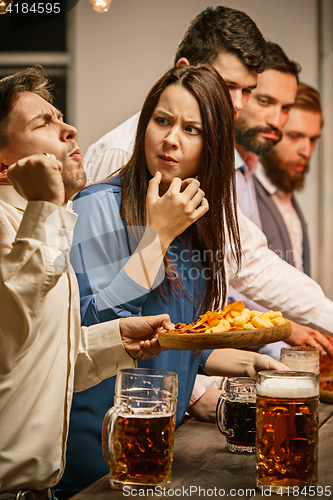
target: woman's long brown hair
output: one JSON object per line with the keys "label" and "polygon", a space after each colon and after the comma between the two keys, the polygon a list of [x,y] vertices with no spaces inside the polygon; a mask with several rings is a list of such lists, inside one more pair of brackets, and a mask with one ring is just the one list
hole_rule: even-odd
{"label": "woman's long brown hair", "polygon": [[[187,66],[171,69],[153,86],[145,101],[139,120],[133,154],[127,165],[121,170],[122,195],[121,214],[128,226],[146,226],[146,195],[150,175],[146,166],[145,153],[145,132],[163,91],[169,85],[183,85],[196,99],[200,108],[203,126],[203,154],[202,165],[197,175],[200,185],[209,203],[209,211],[186,231],[186,237],[190,238],[192,248],[197,248],[208,257],[209,273],[204,301],[205,308],[210,309],[226,301],[226,271],[224,253],[228,238],[238,269],[241,262],[241,250],[237,216],[234,158],[234,129],[233,106],[228,89],[224,81],[215,69],[207,64],[195,67]],[[165,259],[166,273],[170,278],[174,269],[167,255]],[[181,287],[180,280],[171,286]]]}

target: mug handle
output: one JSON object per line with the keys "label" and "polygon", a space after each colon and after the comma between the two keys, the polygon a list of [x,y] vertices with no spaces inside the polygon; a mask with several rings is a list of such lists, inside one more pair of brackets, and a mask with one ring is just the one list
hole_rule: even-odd
{"label": "mug handle", "polygon": [[117,418],[120,413],[124,411],[124,406],[114,406],[109,409],[105,415],[103,422],[102,433],[102,448],[104,459],[110,468],[115,461],[115,457],[113,445],[113,437],[115,430],[115,423]]}
{"label": "mug handle", "polygon": [[217,426],[219,430],[224,436],[229,437],[233,437],[235,432],[231,429],[227,429],[225,425],[224,418],[225,413],[224,412],[225,405],[226,401],[225,394],[221,394],[219,397],[216,408],[216,420]]}

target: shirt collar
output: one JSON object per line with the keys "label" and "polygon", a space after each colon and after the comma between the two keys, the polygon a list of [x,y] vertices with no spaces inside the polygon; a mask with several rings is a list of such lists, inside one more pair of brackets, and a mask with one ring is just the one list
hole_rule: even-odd
{"label": "shirt collar", "polygon": [[248,152],[248,156],[249,157],[245,158],[250,160],[248,165],[245,160],[242,157],[236,148],[234,148],[235,156],[235,166],[236,170],[242,169],[243,173],[248,173],[250,176],[253,175],[257,168],[258,163],[259,163],[257,155],[251,152]]}
{"label": "shirt collar", "polygon": [[255,175],[259,181],[270,195],[275,195],[278,190],[276,186],[268,179],[266,175],[263,167],[261,163],[262,162],[258,162],[258,166]]}
{"label": "shirt collar", "polygon": [[12,206],[21,210],[25,210],[27,205],[27,201],[17,193],[17,192],[12,186],[8,185],[0,185],[0,200]]}
{"label": "shirt collar", "polygon": [[282,199],[286,201],[290,201],[292,197],[292,193],[287,193],[283,191],[278,189],[267,177],[265,173],[264,169],[261,163],[259,162],[258,161],[258,166],[255,174],[257,178],[262,185],[271,196],[275,195]]}
{"label": "shirt collar", "polygon": [[245,169],[245,172],[248,168],[246,164],[239,153],[236,148],[234,148],[235,158],[235,169],[237,170],[241,168]]}

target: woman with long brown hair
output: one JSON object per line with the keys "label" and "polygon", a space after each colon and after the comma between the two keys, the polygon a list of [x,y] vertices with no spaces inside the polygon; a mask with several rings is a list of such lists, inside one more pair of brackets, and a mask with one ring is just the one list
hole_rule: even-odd
{"label": "woman with long brown hair", "polygon": [[[215,69],[207,65],[171,69],[154,85],[145,101],[139,121],[133,154],[128,164],[106,180],[88,187],[79,194],[74,203],[78,216],[71,259],[76,272],[80,288],[82,323],[88,325],[130,315],[149,315],[167,311],[174,323],[194,321],[202,311],[223,305],[227,296],[227,263],[237,269],[241,261],[240,240],[237,221],[234,163],[233,107],[227,86]],[[104,414],[113,403],[113,379],[74,397],[68,448],[68,466],[71,485],[77,481],[93,481],[107,472],[100,450],[99,435]],[[228,349],[215,352],[167,351],[149,361],[138,361],[139,366],[170,370],[178,373],[179,385],[177,425],[181,423],[188,405],[199,364],[210,374],[255,376],[257,370],[282,367],[279,363],[256,353]]]}

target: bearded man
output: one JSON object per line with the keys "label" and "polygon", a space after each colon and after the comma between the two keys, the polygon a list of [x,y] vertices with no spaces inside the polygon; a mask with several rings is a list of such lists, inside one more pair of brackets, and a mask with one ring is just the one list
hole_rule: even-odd
{"label": "bearded man", "polygon": [[260,156],[260,163],[256,172],[255,186],[258,204],[263,230],[268,240],[269,247],[273,250],[282,258],[310,276],[310,262],[309,247],[306,223],[300,208],[294,196],[294,192],[303,188],[306,175],[309,171],[309,162],[321,133],[323,120],[320,97],[317,91],[308,85],[299,83],[295,103],[289,112],[289,118],[283,128],[283,137],[269,152]]}
{"label": "bearded man", "polygon": [[[316,139],[319,138],[322,121],[319,97],[315,98],[316,91],[305,92],[307,97],[300,98],[301,86],[297,84],[299,66],[288,58],[277,44],[268,42],[268,61],[265,71],[259,75],[257,88],[253,91],[241,115],[235,122],[236,148],[237,152],[235,157],[236,169],[237,195],[238,202],[243,212],[262,229],[268,240],[269,247],[290,264],[295,265],[296,250],[292,248],[285,222],[266,189],[258,183],[253,173],[262,169],[258,163],[258,155],[265,165],[266,158],[283,148],[286,132],[292,122],[288,120],[291,113],[297,112],[299,100],[305,101],[306,111],[309,115],[308,122],[299,132],[314,147]],[[304,222],[303,227],[299,221],[300,209],[295,210],[296,203],[290,192],[289,208],[294,209],[293,228],[298,220],[297,267],[308,273],[310,272],[308,243]],[[319,332],[307,326],[292,322],[292,333],[287,344],[304,346],[309,345],[321,348],[317,342],[322,345],[329,340],[323,336],[317,337]],[[263,347],[260,351],[279,359],[281,347],[285,347],[285,343],[280,342]],[[332,353],[332,347],[328,342],[324,349]],[[238,295],[233,295],[233,300],[244,300]],[[309,135],[310,124],[317,124]],[[289,225],[291,218],[286,212],[285,217]],[[298,267],[299,258],[303,261],[304,267]],[[318,100],[314,108],[308,103]],[[296,153],[296,164],[301,162]],[[299,165],[298,170],[303,170],[303,166]],[[280,231],[283,224],[285,231]],[[278,218],[279,224],[275,223]],[[278,189],[274,187],[274,192]]]}

